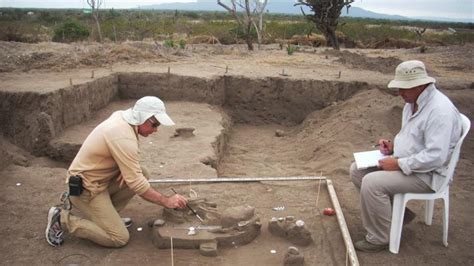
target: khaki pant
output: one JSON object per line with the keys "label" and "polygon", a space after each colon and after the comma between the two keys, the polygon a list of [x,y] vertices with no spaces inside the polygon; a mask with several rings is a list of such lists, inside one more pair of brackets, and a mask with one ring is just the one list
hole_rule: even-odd
{"label": "khaki pant", "polygon": [[[115,178],[110,183],[108,189],[92,197],[89,191],[85,190],[79,197],[71,196],[70,199],[73,207],[79,209],[88,219],[82,218],[72,215],[69,211],[63,210],[60,218],[62,227],[67,229],[71,235],[81,238],[88,239],[99,245],[107,247],[121,247],[126,245],[129,240],[129,233],[118,213],[123,209],[135,194],[135,192],[129,189],[125,184],[120,188]],[[142,168],[144,175],[148,179],[149,175],[147,170]]]}
{"label": "khaki pant", "polygon": [[399,171],[384,171],[377,168],[372,168],[361,170],[357,170],[355,163],[352,163],[350,170],[350,175],[355,186],[360,189],[361,209],[361,213],[363,225],[367,231],[366,240],[374,244],[388,244],[392,210],[391,202],[395,194],[402,193],[433,193],[432,189],[420,179],[413,175],[408,176]]}

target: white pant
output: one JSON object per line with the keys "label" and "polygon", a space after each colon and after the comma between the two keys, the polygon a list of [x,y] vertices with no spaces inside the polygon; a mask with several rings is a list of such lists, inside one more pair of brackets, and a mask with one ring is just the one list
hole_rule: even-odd
{"label": "white pant", "polygon": [[363,226],[367,231],[366,240],[371,243],[380,245],[389,243],[389,236],[392,210],[391,205],[391,201],[394,195],[400,193],[433,193],[432,189],[420,179],[412,174],[408,176],[399,171],[384,171],[375,167],[362,170],[357,170],[355,162],[351,164],[350,171],[350,175],[353,183],[360,190],[361,200],[361,211]]}

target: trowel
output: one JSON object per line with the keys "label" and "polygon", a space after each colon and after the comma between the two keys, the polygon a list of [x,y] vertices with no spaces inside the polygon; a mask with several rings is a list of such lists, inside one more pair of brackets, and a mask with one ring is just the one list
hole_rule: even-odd
{"label": "trowel", "polygon": [[[186,207],[202,222],[204,222],[204,220],[200,217],[198,213],[187,204],[186,203]],[[179,194],[172,188],[171,189],[175,194]]]}

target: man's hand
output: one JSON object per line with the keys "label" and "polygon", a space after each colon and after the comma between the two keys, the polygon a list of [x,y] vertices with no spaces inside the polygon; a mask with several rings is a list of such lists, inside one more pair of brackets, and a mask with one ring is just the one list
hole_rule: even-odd
{"label": "man's hand", "polygon": [[187,202],[186,198],[181,195],[177,194],[175,194],[172,196],[168,197],[155,190],[154,188],[150,187],[146,192],[140,195],[142,198],[153,203],[161,205],[167,208],[185,208],[187,204]]}
{"label": "man's hand", "polygon": [[379,148],[381,153],[385,155],[389,155],[393,154],[393,144],[390,140],[384,139],[380,139],[378,143],[380,148]]}
{"label": "man's hand", "polygon": [[389,158],[382,159],[378,161],[378,167],[383,170],[389,171],[393,171],[400,170],[398,163],[398,159],[397,159],[393,157],[387,157]]}
{"label": "man's hand", "polygon": [[185,208],[187,204],[187,200],[184,196],[177,194],[167,198],[163,202],[164,207],[170,208],[172,209],[177,208],[181,208],[179,209]]}

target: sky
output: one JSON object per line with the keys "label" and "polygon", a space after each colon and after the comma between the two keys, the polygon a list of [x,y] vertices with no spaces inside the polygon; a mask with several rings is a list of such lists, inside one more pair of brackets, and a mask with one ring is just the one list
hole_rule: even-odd
{"label": "sky", "polygon": [[351,5],[375,12],[393,15],[400,15],[408,17],[441,17],[474,20],[474,0],[357,0]]}
{"label": "sky", "polygon": [[[439,17],[474,20],[474,0],[356,0],[352,5],[374,12],[395,15],[400,15],[408,17]],[[0,0],[0,7],[25,7],[48,8],[87,8],[86,0]],[[134,8],[138,6],[174,2],[193,2],[196,0],[104,0],[103,8]]]}

